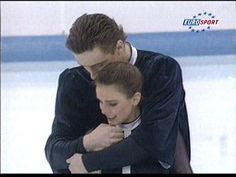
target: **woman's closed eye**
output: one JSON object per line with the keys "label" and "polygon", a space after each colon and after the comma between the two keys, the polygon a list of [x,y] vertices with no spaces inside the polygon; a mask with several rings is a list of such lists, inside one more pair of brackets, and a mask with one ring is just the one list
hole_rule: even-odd
{"label": "woman's closed eye", "polygon": [[109,103],[109,106],[114,107],[118,104],[116,103]]}
{"label": "woman's closed eye", "polygon": [[102,105],[106,105],[112,107],[114,107],[118,105],[118,102],[108,101],[103,101],[99,99],[98,98],[99,102],[99,103],[102,107]]}

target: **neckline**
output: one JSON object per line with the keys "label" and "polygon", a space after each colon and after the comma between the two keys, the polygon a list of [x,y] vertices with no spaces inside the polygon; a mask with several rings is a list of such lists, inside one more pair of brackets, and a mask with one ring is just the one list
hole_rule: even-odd
{"label": "neckline", "polygon": [[128,123],[124,123],[119,125],[122,129],[131,129],[131,130],[135,128],[140,124],[141,120],[141,114],[139,114],[139,116],[133,121]]}

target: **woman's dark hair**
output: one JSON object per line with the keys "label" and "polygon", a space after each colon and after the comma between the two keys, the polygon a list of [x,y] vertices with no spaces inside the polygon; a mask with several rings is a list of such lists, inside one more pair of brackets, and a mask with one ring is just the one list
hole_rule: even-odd
{"label": "woman's dark hair", "polygon": [[121,62],[112,62],[103,67],[99,72],[98,70],[95,80],[96,85],[97,84],[108,85],[113,85],[113,84],[123,93],[129,98],[130,98],[137,92],[141,92],[142,91],[143,77],[141,73],[137,67],[129,63]]}

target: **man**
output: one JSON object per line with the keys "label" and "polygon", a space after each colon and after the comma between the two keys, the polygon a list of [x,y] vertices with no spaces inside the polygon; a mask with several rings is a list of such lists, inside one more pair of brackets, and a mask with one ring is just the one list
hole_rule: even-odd
{"label": "man", "polygon": [[[76,20],[72,26],[67,41],[67,46],[74,54],[76,59],[81,66],[65,70],[60,76],[57,94],[55,116],[52,127],[52,132],[47,141],[45,148],[46,157],[54,173],[81,172],[90,172],[102,169],[107,169],[118,168],[141,161],[147,157],[150,156],[157,160],[160,173],[184,172],[175,167],[177,160],[183,158],[185,162],[190,163],[190,140],[188,120],[185,102],[185,94],[182,81],[181,69],[179,65],[173,58],[157,53],[135,49],[131,44],[126,41],[126,36],[121,26],[118,26],[114,20],[103,14],[84,14]],[[101,112],[99,108],[99,102],[96,98],[95,87],[93,79],[96,77],[96,72],[109,63],[116,61],[129,62],[137,66],[144,76],[142,114],[142,121],[139,127],[128,137],[123,140],[123,133],[121,129],[117,127],[108,126],[105,116]],[[176,141],[180,139],[184,141]],[[191,168],[187,169],[191,172]]]}

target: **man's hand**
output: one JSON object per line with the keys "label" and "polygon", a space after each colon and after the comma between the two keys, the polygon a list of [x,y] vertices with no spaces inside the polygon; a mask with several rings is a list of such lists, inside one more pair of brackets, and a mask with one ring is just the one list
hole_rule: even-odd
{"label": "man's hand", "polygon": [[123,139],[124,138],[124,134],[122,129],[119,127],[111,126],[107,124],[104,124],[102,123],[95,129],[90,133],[84,136],[83,141],[84,146],[88,153],[89,152],[94,151],[98,151],[110,146],[113,144],[117,143]]}
{"label": "man's hand", "polygon": [[87,172],[87,170],[86,170],[82,161],[82,157],[81,159],[82,154],[76,153],[65,161],[68,163],[69,163],[69,169],[72,174],[77,173],[93,173],[93,174],[97,173],[101,173],[101,170],[91,172]]}
{"label": "man's hand", "polygon": [[81,159],[82,154],[76,153],[68,159],[67,158],[66,162],[69,163],[69,169],[71,172],[72,173],[88,173],[84,166],[83,162],[82,161],[82,157]]}

